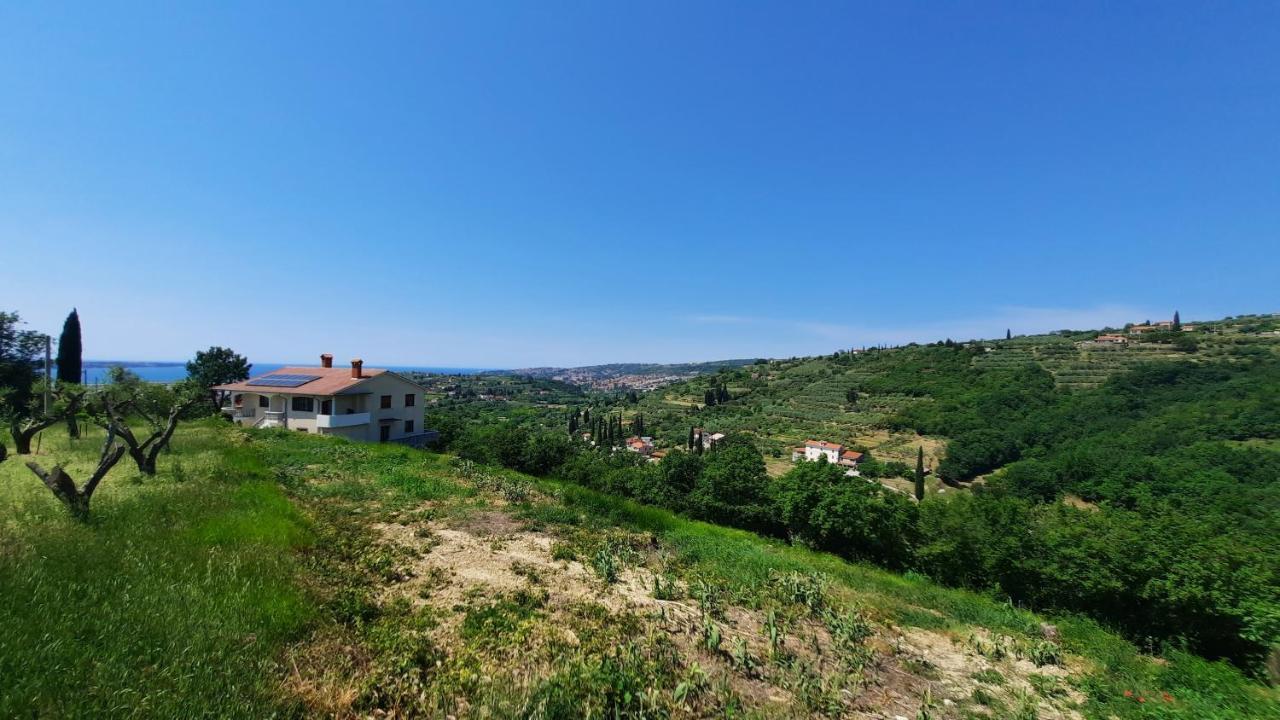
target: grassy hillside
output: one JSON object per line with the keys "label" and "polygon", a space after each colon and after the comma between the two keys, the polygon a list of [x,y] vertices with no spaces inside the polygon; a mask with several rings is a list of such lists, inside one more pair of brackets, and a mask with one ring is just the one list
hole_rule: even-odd
{"label": "grassy hillside", "polygon": [[[87,526],[73,521],[17,455],[0,464],[0,681],[0,717],[264,717],[277,709],[280,649],[303,636],[316,619],[317,608],[300,581],[300,551],[315,540],[309,524],[265,468],[261,456],[219,427],[182,431],[157,478],[145,478],[121,464],[104,482],[94,500],[95,521]],[[49,431],[42,438],[41,464],[64,461],[74,477],[83,478],[96,460],[100,430],[71,445],[64,432]]]}
{"label": "grassy hillside", "polygon": [[[1280,718],[1280,698],[1231,667],[1169,648],[1150,655],[1084,619],[1040,617],[976,595],[676,515],[553,480],[542,480],[398,447],[361,445],[287,432],[257,432],[206,424],[181,430],[157,478],[142,479],[121,466],[101,489],[91,525],[75,525],[15,457],[0,466],[0,631],[0,716],[88,717],[446,715],[485,717],[967,717]],[[71,447],[50,430],[42,444],[46,460],[74,457],[76,470],[95,452],[91,438]]]}

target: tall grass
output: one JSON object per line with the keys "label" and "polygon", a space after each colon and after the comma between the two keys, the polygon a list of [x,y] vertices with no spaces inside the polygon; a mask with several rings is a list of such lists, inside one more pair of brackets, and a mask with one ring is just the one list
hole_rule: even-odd
{"label": "tall grass", "polygon": [[[122,463],[106,480],[95,499],[89,524],[75,523],[17,457],[0,465],[0,717],[263,717],[277,711],[272,662],[282,643],[304,628],[312,608],[295,583],[292,549],[308,540],[305,524],[253,454],[230,444],[223,430],[210,425],[181,430],[155,478],[142,479]],[[56,429],[45,432],[41,462],[67,461],[73,471],[91,464],[99,439],[91,437],[71,445]]]}

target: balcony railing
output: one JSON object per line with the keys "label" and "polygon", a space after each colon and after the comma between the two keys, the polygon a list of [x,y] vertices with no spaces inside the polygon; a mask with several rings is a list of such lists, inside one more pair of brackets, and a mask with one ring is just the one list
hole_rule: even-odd
{"label": "balcony railing", "polygon": [[366,412],[362,413],[355,413],[331,415],[316,415],[316,426],[319,428],[338,428],[349,427],[366,424],[370,422],[370,413]]}

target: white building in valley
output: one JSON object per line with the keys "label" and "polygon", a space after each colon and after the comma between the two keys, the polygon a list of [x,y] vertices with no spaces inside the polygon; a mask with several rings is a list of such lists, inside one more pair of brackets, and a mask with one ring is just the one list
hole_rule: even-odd
{"label": "white building in valley", "polygon": [[803,447],[794,448],[792,454],[792,461],[796,462],[801,460],[815,462],[825,458],[828,463],[840,465],[850,468],[855,468],[862,458],[863,453],[847,449],[841,444],[815,440],[808,440]]}

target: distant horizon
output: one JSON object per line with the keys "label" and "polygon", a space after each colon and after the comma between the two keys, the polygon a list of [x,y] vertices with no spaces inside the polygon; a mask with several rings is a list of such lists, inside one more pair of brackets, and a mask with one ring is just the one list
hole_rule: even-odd
{"label": "distant horizon", "polygon": [[[834,346],[824,351],[778,355],[752,355],[679,360],[642,360],[628,359],[576,364],[514,364],[506,367],[484,366],[444,365],[408,362],[382,363],[365,358],[366,366],[397,369],[482,372],[545,368],[567,369],[622,364],[680,365],[685,364],[702,364],[736,360],[774,360],[802,357],[820,356],[841,350],[884,346],[891,347],[942,342],[948,339],[958,342],[974,342],[1004,340],[1003,333],[990,336],[966,337],[955,335],[898,342],[848,346]],[[1020,332],[1013,328],[1007,328],[1015,337],[1024,336],[1044,335],[1065,331],[1085,332],[1124,328],[1128,324],[1150,321],[1159,322],[1172,319],[1171,311],[1168,318],[1156,313],[1119,324],[1107,324],[1091,326],[1061,327],[1038,331]],[[84,364],[123,365],[150,365],[181,366],[189,360],[103,359],[85,359]],[[1235,317],[1276,315],[1279,311],[1264,311],[1229,313],[1211,317],[1189,315],[1178,310],[1182,323],[1212,322]],[[256,361],[246,355],[252,366],[318,366],[318,358],[308,361]],[[345,363],[335,357],[335,364]]]}
{"label": "distant horizon", "polygon": [[[131,365],[184,366],[191,360],[143,359],[86,359],[82,361],[84,365]],[[471,370],[499,370],[511,368],[491,368],[401,363],[387,364],[367,363],[370,367],[429,368],[460,369]],[[319,366],[317,361],[306,362],[302,361],[255,361],[248,358],[250,365],[307,366]]]}

